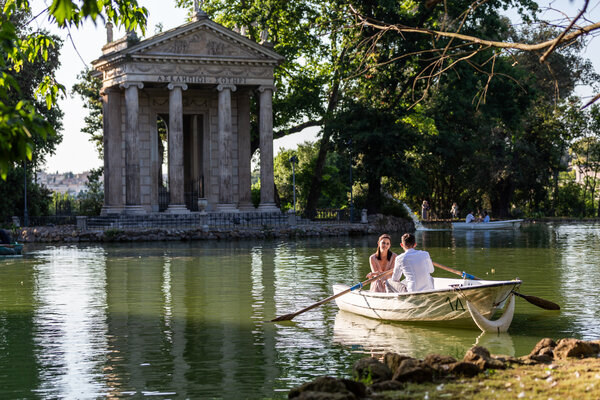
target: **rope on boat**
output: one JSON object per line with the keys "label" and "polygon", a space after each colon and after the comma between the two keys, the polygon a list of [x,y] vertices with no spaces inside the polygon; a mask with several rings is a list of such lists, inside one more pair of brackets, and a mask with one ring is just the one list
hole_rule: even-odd
{"label": "rope on boat", "polygon": [[484,332],[493,332],[502,333],[507,331],[512,321],[514,313],[515,303],[515,296],[511,296],[508,304],[506,307],[502,316],[498,319],[493,321],[486,318],[476,309],[476,307],[469,302],[467,302],[467,308],[475,324]]}
{"label": "rope on boat", "polygon": [[506,297],[501,301],[493,306],[496,307],[510,297],[509,303],[504,309],[502,316],[498,319],[493,321],[488,319],[481,314],[477,309],[469,300],[466,294],[460,289],[462,288],[456,285],[453,289],[465,300],[469,313],[477,326],[484,332],[494,332],[501,333],[507,331],[512,321],[514,314],[515,303],[514,296],[511,297],[512,291],[509,291]]}
{"label": "rope on boat", "polygon": [[508,299],[509,297],[512,293],[512,291],[509,291],[506,296],[505,298],[498,302],[494,304],[493,303],[493,307],[497,307],[498,306]]}

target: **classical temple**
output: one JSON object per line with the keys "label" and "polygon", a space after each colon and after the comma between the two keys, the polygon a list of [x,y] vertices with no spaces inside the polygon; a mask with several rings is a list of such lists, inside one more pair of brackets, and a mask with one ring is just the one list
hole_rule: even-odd
{"label": "classical temple", "polygon": [[[113,42],[111,26],[107,27],[107,43],[102,49],[103,55],[93,62],[94,71],[102,80],[104,135],[104,186],[105,196],[102,214],[142,214],[162,212],[179,214],[200,211],[235,213],[249,211],[275,212],[273,168],[273,130],[272,97],[274,89],[274,69],[284,58],[274,52],[267,42],[260,44],[212,21],[199,11],[191,22],[141,41],[132,34]],[[250,100],[253,95],[258,96],[261,197],[258,210],[251,204],[251,187]]]}

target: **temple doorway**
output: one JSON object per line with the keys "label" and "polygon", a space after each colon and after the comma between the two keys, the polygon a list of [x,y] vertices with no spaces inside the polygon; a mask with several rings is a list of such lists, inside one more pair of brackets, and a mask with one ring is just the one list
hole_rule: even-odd
{"label": "temple doorway", "polygon": [[[205,198],[204,169],[204,116],[200,114],[183,114],[183,158],[184,196],[186,208],[191,211],[198,211],[198,198]],[[159,113],[157,119],[159,169],[157,176],[159,212],[165,211],[170,203],[169,188],[169,162],[168,129],[169,113]]]}

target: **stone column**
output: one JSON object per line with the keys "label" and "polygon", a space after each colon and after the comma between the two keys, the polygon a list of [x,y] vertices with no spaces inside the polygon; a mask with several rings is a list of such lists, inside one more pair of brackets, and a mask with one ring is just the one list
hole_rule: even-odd
{"label": "stone column", "polygon": [[183,83],[168,83],[168,89],[170,90],[169,99],[169,120],[168,139],[169,175],[169,189],[170,201],[167,212],[176,214],[189,212],[185,205],[184,190],[184,162],[183,139],[183,112],[182,91],[187,89],[187,84]]}
{"label": "stone column", "polygon": [[259,86],[259,136],[260,158],[260,175],[261,189],[259,211],[266,212],[279,212],[280,210],[276,207],[274,199],[274,186],[273,145],[273,127],[272,104],[272,95],[274,88],[273,86]]}
{"label": "stone column", "polygon": [[139,141],[139,125],[138,121],[139,113],[139,95],[138,90],[143,88],[143,82],[126,82],[120,85],[125,91],[126,119],[126,130],[125,134],[126,150],[126,183],[125,187],[126,191],[126,198],[125,213],[130,214],[146,214],[145,209],[141,206],[140,183]]}
{"label": "stone column", "polygon": [[238,150],[238,170],[239,210],[245,212],[256,211],[251,200],[251,148],[250,125],[250,92],[240,92],[237,97],[237,102]]}
{"label": "stone column", "polygon": [[216,209],[221,212],[239,212],[233,201],[233,181],[232,177],[233,173],[232,152],[232,133],[231,92],[236,90],[235,85],[217,85],[219,93],[218,98],[218,131],[219,153],[219,201]]}
{"label": "stone column", "polygon": [[114,214],[123,212],[123,199],[122,170],[123,166],[122,159],[121,109],[121,92],[117,87],[107,88],[102,90],[103,112],[104,170],[104,204],[100,215]]}

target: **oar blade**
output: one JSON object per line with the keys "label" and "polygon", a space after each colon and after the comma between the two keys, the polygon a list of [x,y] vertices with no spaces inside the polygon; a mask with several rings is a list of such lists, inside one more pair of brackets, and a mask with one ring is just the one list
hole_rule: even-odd
{"label": "oar blade", "polygon": [[541,308],[548,310],[560,310],[560,306],[557,304],[548,300],[537,297],[536,296],[526,295],[516,292],[512,292],[514,293],[518,296],[521,297],[530,303]]}
{"label": "oar blade", "polygon": [[289,313],[291,314],[286,314],[275,318],[270,321],[271,322],[289,321],[293,319],[297,314],[298,313]]}

